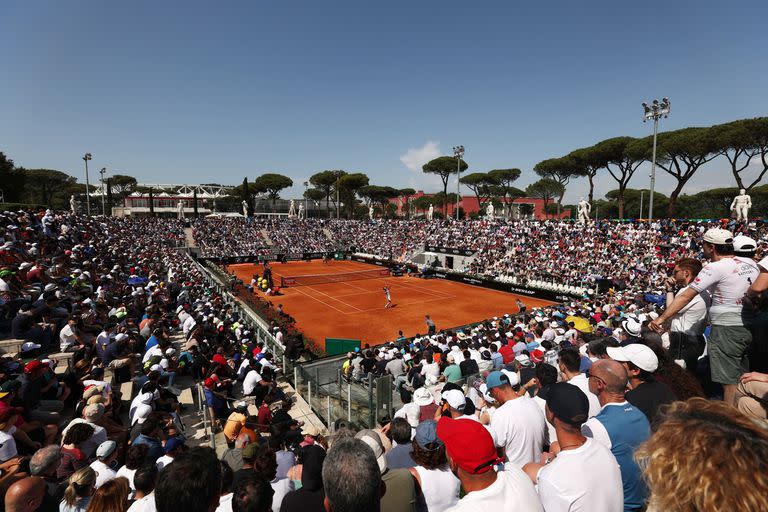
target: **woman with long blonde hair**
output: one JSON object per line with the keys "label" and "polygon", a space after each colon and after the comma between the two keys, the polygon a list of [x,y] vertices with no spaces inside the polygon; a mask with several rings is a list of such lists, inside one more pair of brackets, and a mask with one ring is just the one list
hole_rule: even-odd
{"label": "woman with long blonde hair", "polygon": [[751,512],[768,510],[768,430],[762,428],[731,406],[721,401],[712,401],[701,398],[692,398],[685,402],[675,402],[664,412],[657,430],[637,451],[635,456],[649,486],[649,512]]}
{"label": "woman with long blonde hair", "polygon": [[61,503],[59,509],[60,512],[85,512],[89,505],[90,501],[95,489],[96,473],[89,465],[76,471],[69,477],[67,486],[64,493],[64,498]]}

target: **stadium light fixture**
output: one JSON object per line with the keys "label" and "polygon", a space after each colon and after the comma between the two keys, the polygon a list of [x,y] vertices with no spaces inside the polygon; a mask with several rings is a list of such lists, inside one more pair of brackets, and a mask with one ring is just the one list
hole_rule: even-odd
{"label": "stadium light fixture", "polygon": [[85,166],[86,188],[86,195],[87,215],[89,216],[91,215],[90,208],[90,201],[89,180],[88,165],[88,161],[92,160],[92,155],[88,152],[82,157],[85,162]]}
{"label": "stadium light fixture", "polygon": [[459,182],[460,174],[460,170],[461,160],[464,156],[465,150],[464,145],[453,147],[454,157],[458,158],[457,159],[457,189],[456,212],[456,220],[459,220],[459,213],[460,191],[460,180]]}
{"label": "stadium light fixture", "polygon": [[102,167],[100,171],[101,179],[101,183],[102,191],[101,189],[102,199],[102,215],[106,217],[105,202],[105,197],[106,193],[105,182],[104,178],[107,170],[106,167]]}
{"label": "stadium light fixture", "polygon": [[661,102],[655,98],[649,106],[645,101],[642,105],[644,109],[643,122],[653,119],[653,138],[652,165],[650,179],[649,206],[648,216],[649,220],[653,220],[653,210],[655,183],[656,165],[657,133],[659,119],[668,117],[671,107],[669,98],[663,97]]}
{"label": "stadium light fixture", "polygon": [[305,203],[304,208],[304,212],[305,218],[308,218],[308,210],[307,193],[309,182],[304,180],[303,185],[305,188],[304,197]]}

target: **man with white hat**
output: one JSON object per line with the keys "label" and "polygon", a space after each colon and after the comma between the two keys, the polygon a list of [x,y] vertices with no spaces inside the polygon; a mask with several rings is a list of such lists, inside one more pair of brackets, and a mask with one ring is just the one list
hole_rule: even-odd
{"label": "man with white hat", "polygon": [[655,380],[654,375],[659,366],[658,358],[652,349],[646,345],[639,343],[621,347],[608,347],[606,350],[609,357],[614,360],[623,363],[629,378],[629,386],[630,390],[625,393],[626,400],[644,413],[652,426],[658,416],[659,408],[663,405],[674,402],[676,398],[674,394],[666,384]]}
{"label": "man with white hat", "polygon": [[725,403],[734,404],[740,375],[748,370],[748,362],[746,353],[752,341],[752,334],[745,322],[749,321],[750,312],[744,308],[743,298],[760,273],[757,265],[753,260],[734,255],[732,232],[718,228],[711,228],[703,235],[703,255],[711,260],[701,271],[687,289],[677,296],[660,317],[650,323],[649,327],[657,332],[664,331],[663,325],[679,312],[700,293],[706,290],[712,294],[712,304],[709,310],[710,321],[712,328],[708,346],[712,380],[723,385]]}

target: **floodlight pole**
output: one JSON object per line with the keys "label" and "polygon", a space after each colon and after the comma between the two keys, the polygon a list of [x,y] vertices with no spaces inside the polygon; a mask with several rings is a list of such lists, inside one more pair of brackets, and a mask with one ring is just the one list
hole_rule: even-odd
{"label": "floodlight pole", "polygon": [[105,203],[105,199],[106,191],[104,178],[106,171],[106,167],[102,167],[100,171],[101,179],[102,191],[101,189],[102,195],[102,215],[106,217]]}
{"label": "floodlight pole", "polygon": [[86,189],[86,195],[87,215],[89,216],[91,215],[90,206],[89,182],[88,163],[92,158],[91,153],[87,153],[82,157],[85,162]]}
{"label": "floodlight pole", "polygon": [[644,122],[651,119],[654,121],[653,132],[652,165],[650,179],[649,214],[648,215],[649,222],[653,220],[653,209],[655,185],[656,163],[658,120],[663,117],[667,118],[670,111],[670,102],[668,98],[664,97],[661,102],[655,99],[650,106],[646,103],[642,104],[644,110]]}
{"label": "floodlight pole", "polygon": [[460,191],[460,170],[461,160],[464,154],[465,150],[464,145],[453,147],[454,155],[457,159],[457,190],[456,213],[456,220],[459,221],[459,213]]}

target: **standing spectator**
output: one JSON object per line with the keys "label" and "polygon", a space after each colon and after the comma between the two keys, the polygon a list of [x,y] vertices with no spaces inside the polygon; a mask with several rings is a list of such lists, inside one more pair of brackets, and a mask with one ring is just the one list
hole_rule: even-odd
{"label": "standing spectator", "polygon": [[155,490],[155,501],[157,512],[209,512],[217,507],[221,486],[221,469],[215,453],[212,449],[205,447],[195,447],[176,458],[173,464],[169,465],[167,469],[161,472]]}
{"label": "standing spectator", "polygon": [[627,371],[630,389],[625,395],[627,401],[642,411],[648,419],[652,427],[655,425],[660,406],[674,402],[676,397],[668,386],[653,377],[658,368],[658,358],[651,348],[642,344],[633,344],[625,347],[607,347],[607,353],[612,359],[623,363]]}
{"label": "standing spectator", "polygon": [[545,464],[531,463],[525,466],[525,471],[538,487],[538,492],[546,512],[575,512],[579,511],[602,512],[615,512],[623,509],[623,495],[620,469],[615,458],[606,447],[582,434],[581,427],[588,418],[589,406],[588,400],[582,391],[572,384],[561,382],[551,386],[547,394],[547,418],[555,427],[560,451],[553,459],[548,456]]}
{"label": "standing spectator", "polygon": [[[445,445],[448,463],[452,471],[458,478],[466,493],[449,512],[467,512],[499,510],[514,512],[534,512],[542,510],[541,505],[531,482],[519,468],[512,465],[505,465],[503,470],[495,471],[493,467],[501,462],[498,456],[493,440],[487,430],[478,422],[452,419],[443,417],[437,422],[436,435]],[[452,491],[452,486],[441,491],[450,495]]]}
{"label": "standing spectator", "polygon": [[136,470],[134,478],[135,491],[134,502],[128,510],[128,512],[156,512],[154,490],[159,472],[156,465],[152,464],[145,464]]}
{"label": "standing spectator", "polygon": [[559,363],[560,371],[566,381],[579,388],[585,395],[589,402],[589,417],[595,416],[600,410],[600,404],[598,398],[590,391],[588,381],[586,375],[580,371],[581,357],[579,353],[576,349],[569,348],[561,351],[559,355]]}
{"label": "standing spectator", "polygon": [[[373,451],[369,444],[359,439],[343,438],[334,443],[328,453],[323,464],[322,476],[325,492],[325,507],[328,512],[379,512],[383,488],[380,469]],[[349,483],[355,481],[355,486]]]}
{"label": "standing spectator", "polygon": [[[685,402],[675,402],[666,412],[658,429],[646,443],[640,447],[636,455],[639,460],[648,461],[644,471],[650,494],[649,509],[667,512],[711,511],[750,512],[766,509],[766,497],[768,493],[768,472],[765,465],[768,460],[768,432],[752,420],[736,412],[726,404],[701,398],[693,398]],[[680,439],[685,439],[685,450],[680,447]]]}
{"label": "standing spectator", "polygon": [[[248,477],[241,480],[233,487],[233,494],[231,506],[233,512],[270,512],[274,491],[267,481],[254,475],[249,475]],[[311,509],[302,509],[306,512],[311,512]]]}
{"label": "standing spectator", "polygon": [[663,325],[679,312],[701,292],[708,291],[712,296],[712,304],[709,310],[710,323],[712,327],[708,345],[712,380],[723,385],[725,402],[734,406],[740,375],[748,369],[747,351],[752,341],[752,335],[749,329],[749,311],[744,309],[743,299],[751,284],[756,280],[760,273],[756,263],[752,259],[735,256],[733,252],[733,235],[729,231],[718,228],[711,228],[704,234],[703,243],[704,256],[711,260],[699,273],[687,290],[682,291],[659,317],[650,323],[649,327],[658,332],[663,332]]}
{"label": "standing spectator", "polygon": [[286,494],[294,490],[290,478],[277,478],[277,462],[275,452],[271,448],[263,447],[257,451],[253,460],[253,471],[257,476],[262,478],[269,482],[274,491],[272,506],[272,512],[280,512],[282,501]]}
{"label": "standing spectator", "polygon": [[301,476],[301,485],[299,489],[289,492],[284,498],[281,507],[281,512],[308,512],[323,511],[324,491],[322,475],[323,462],[326,456],[325,450],[318,445],[311,445],[301,448],[301,461],[302,465]]}
{"label": "standing spectator", "polygon": [[415,512],[415,504],[416,500],[414,480],[407,469],[391,469],[387,467],[384,445],[378,433],[369,429],[358,432],[355,437],[370,447],[374,454],[381,476],[381,480],[384,485],[384,493],[381,497],[381,512]]}
{"label": "standing spectator", "polygon": [[461,482],[452,472],[448,465],[444,443],[437,435],[437,423],[433,420],[422,421],[418,426],[412,443],[414,466],[409,469],[417,484],[417,512],[424,512],[445,510],[454,506],[458,502]]}
{"label": "standing spectator", "polygon": [[624,512],[634,512],[642,510],[646,501],[647,490],[643,481],[641,471],[634,459],[634,453],[638,446],[650,437],[650,426],[647,418],[641,411],[627,402],[624,395],[627,384],[627,372],[619,362],[608,360],[599,360],[592,365],[589,378],[590,388],[599,398],[602,408],[599,414],[587,420],[582,426],[582,433],[610,449],[619,464],[622,480],[624,496]]}
{"label": "standing spectator", "polygon": [[509,373],[495,370],[486,377],[487,392],[498,404],[496,410],[491,418],[490,431],[500,454],[506,455],[506,462],[515,467],[520,468],[526,464],[540,459],[546,439],[547,433],[545,419],[538,407],[527,395],[519,396],[519,376],[515,373]]}
{"label": "standing spectator", "polygon": [[412,430],[411,426],[406,419],[397,417],[388,424],[389,429],[388,433],[393,443],[393,447],[387,452],[385,456],[388,468],[393,469],[414,467],[415,463],[411,455],[412,449]]}
{"label": "standing spectator", "polygon": [[430,315],[425,315],[425,323],[427,327],[428,331],[427,333],[430,337],[431,336],[435,335],[436,331],[436,327],[435,322],[431,319]]}
{"label": "standing spectator", "polygon": [[[670,318],[668,327],[669,339],[669,351],[674,359],[684,361],[686,369],[695,374],[698,363],[698,359],[703,353],[705,342],[703,334],[706,327],[707,313],[711,300],[708,291],[696,294],[693,299]],[[701,262],[692,258],[683,258],[676,262],[670,284],[678,288],[677,294],[668,290],[666,304],[672,304],[675,298],[689,289],[689,286],[698,275],[702,268]]]}

